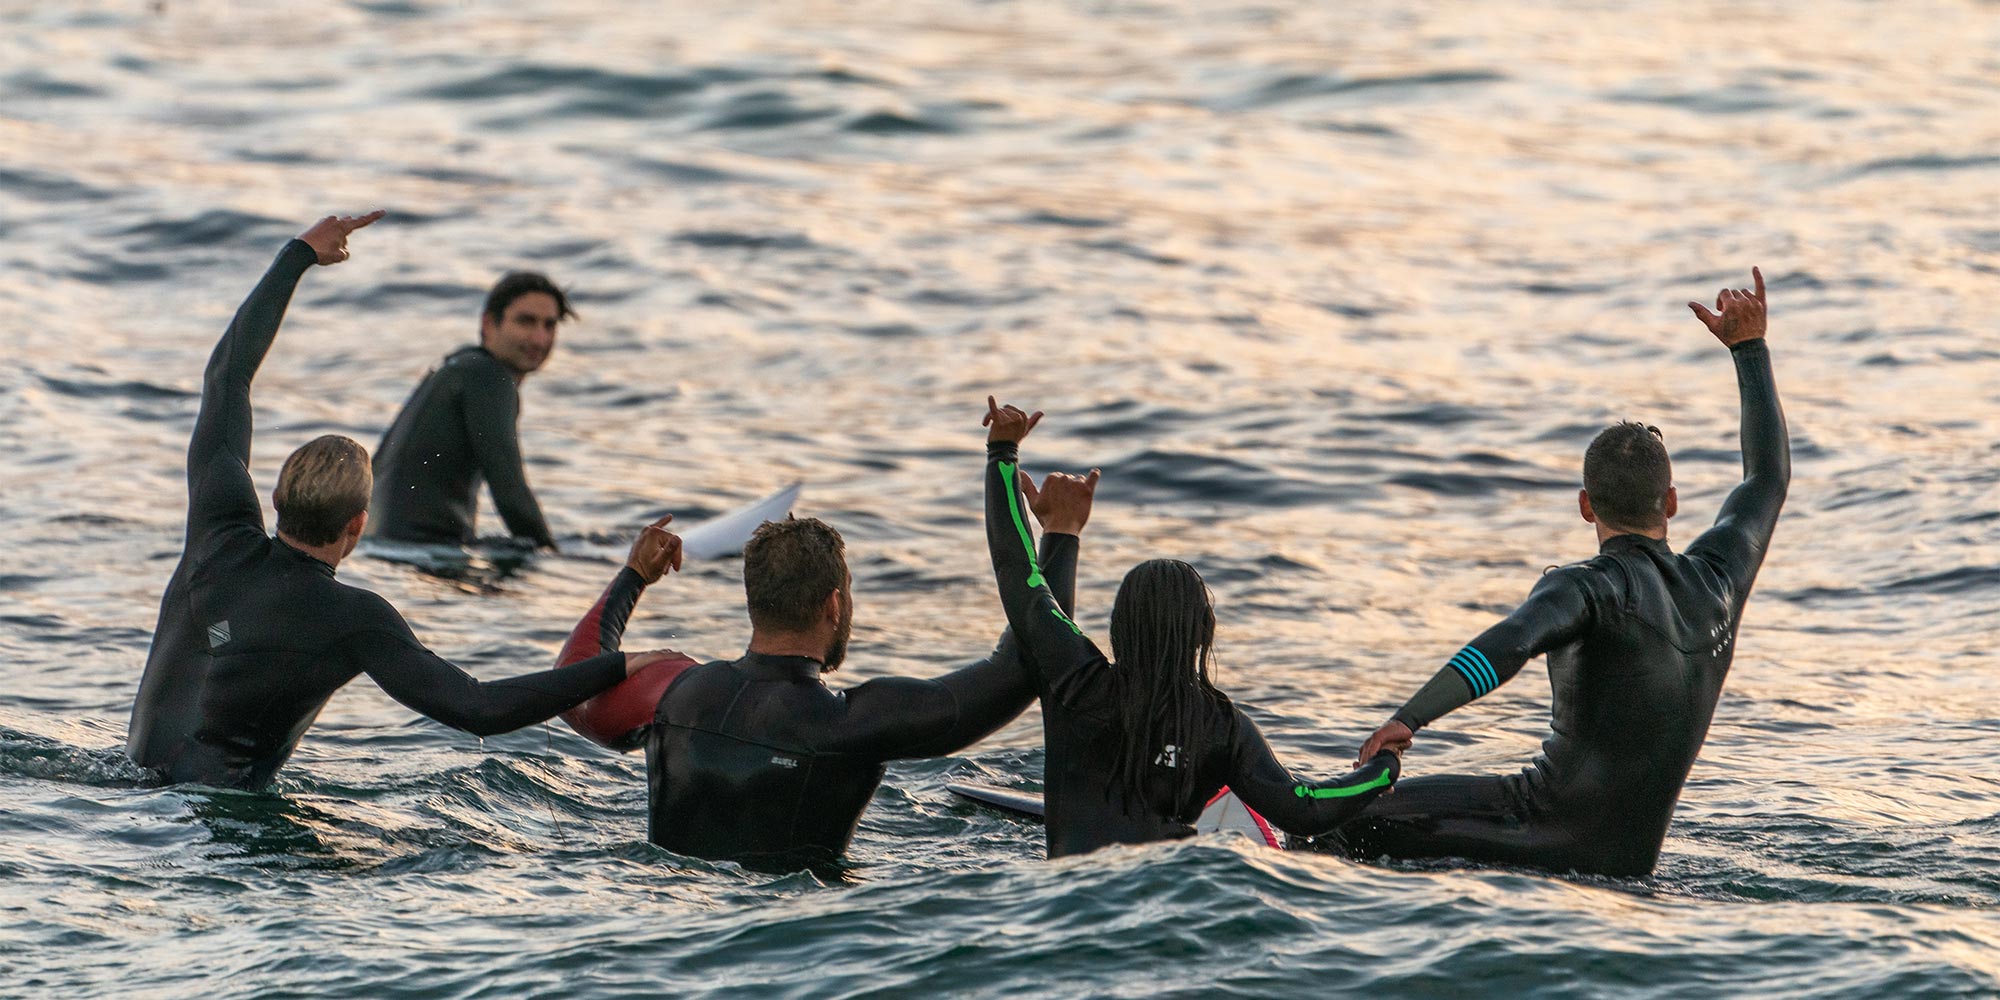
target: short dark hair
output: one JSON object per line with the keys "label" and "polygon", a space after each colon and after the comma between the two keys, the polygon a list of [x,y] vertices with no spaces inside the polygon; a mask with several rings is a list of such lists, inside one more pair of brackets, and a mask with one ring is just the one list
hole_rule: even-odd
{"label": "short dark hair", "polygon": [[305,545],[324,545],[338,540],[349,521],[368,507],[373,481],[368,451],[356,441],[340,435],[324,435],[295,450],[284,462],[272,497],[279,532]]}
{"label": "short dark hair", "polygon": [[816,518],[790,519],[763,522],[744,547],[744,580],[750,618],[754,627],[800,632],[814,626],[828,593],[847,587],[849,580],[844,555],[844,542],[838,531]]}
{"label": "short dark hair", "polygon": [[1666,496],[1672,485],[1670,460],[1658,428],[1625,420],[1606,429],[1593,440],[1586,452],[1583,471],[1584,487],[1598,520],[1612,526],[1633,529],[1651,529],[1664,526]]}
{"label": "short dark hair", "polygon": [[502,320],[508,307],[523,294],[542,293],[552,296],[557,306],[559,319],[573,318],[577,315],[570,305],[565,293],[545,275],[539,272],[515,271],[506,274],[493,286],[485,300],[483,314],[497,323]]}

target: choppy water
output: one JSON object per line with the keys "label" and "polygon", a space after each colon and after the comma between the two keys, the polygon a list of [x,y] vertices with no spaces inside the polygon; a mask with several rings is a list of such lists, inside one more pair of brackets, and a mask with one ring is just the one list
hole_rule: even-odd
{"label": "choppy water", "polygon": [[[0,535],[0,994],[189,996],[970,995],[1990,995],[2000,990],[2000,685],[1991,651],[2000,574],[1995,442],[2000,440],[2000,9],[1989,3],[1334,5],[932,0],[552,7],[430,0],[258,5],[170,1],[0,7]],[[620,537],[661,508],[695,518],[803,477],[811,510],[847,532],[860,604],[851,676],[934,672],[982,650],[1000,623],[978,531],[979,405],[988,391],[1051,411],[1029,464],[1106,470],[1083,564],[1082,622],[1100,633],[1115,579],[1137,559],[1169,553],[1201,566],[1221,600],[1224,680],[1301,770],[1328,772],[1457,645],[1524,594],[1539,567],[1593,551],[1571,498],[1583,444],[1606,419],[1636,415],[1667,429],[1689,538],[1736,477],[1731,366],[1680,304],[1764,266],[1797,469],[1789,509],[1745,623],[1734,673],[1654,878],[1636,882],[1365,866],[1212,840],[1041,862],[1038,830],[953,804],[946,780],[1032,780],[1041,766],[1034,712],[965,757],[893,768],[842,871],[771,876],[678,861],[644,843],[642,760],[597,750],[558,725],[480,742],[411,716],[363,680],[335,698],[270,795],[137,788],[117,747],[181,528],[181,460],[206,350],[280,242],[320,213],[381,206],[393,215],[356,239],[353,263],[310,273],[259,385],[259,483],[308,436],[345,431],[372,445],[420,373],[471,334],[479,295],[501,269],[539,265],[575,289],[585,316],[525,391],[530,475],[570,551],[482,591],[364,558],[341,569],[402,607],[432,647],[490,677],[543,663],[610,573]],[[1535,666],[1413,750],[1409,773],[1517,767],[1546,729],[1546,681]],[[648,596],[633,637],[727,655],[747,634],[735,569],[704,564]]]}

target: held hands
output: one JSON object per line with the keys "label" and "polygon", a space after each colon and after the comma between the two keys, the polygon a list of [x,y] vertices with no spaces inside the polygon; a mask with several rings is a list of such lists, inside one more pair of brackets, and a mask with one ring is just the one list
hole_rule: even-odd
{"label": "held hands", "polygon": [[638,573],[647,585],[655,584],[669,569],[680,570],[682,563],[682,541],[679,536],[666,530],[666,526],[673,518],[669,513],[644,528],[633,544],[625,565]]}
{"label": "held hands", "polygon": [[1392,720],[1381,727],[1369,737],[1360,750],[1355,766],[1360,768],[1382,751],[1387,750],[1399,756],[1412,745],[1414,733],[1409,727],[1401,722]]}
{"label": "held hands", "polygon": [[1019,484],[1028,504],[1045,533],[1080,534],[1090,515],[1095,489],[1100,477],[1100,470],[1092,469],[1086,477],[1063,473],[1050,473],[1038,490],[1032,478],[1024,470],[1018,473]]}
{"label": "held hands", "polygon": [[1697,301],[1688,303],[1691,309],[1717,339],[1727,346],[1763,338],[1766,332],[1766,307],[1765,284],[1760,271],[1753,266],[1754,292],[1746,289],[1724,289],[1719,292],[1714,313]]}
{"label": "held hands", "polygon": [[988,399],[989,411],[982,420],[982,425],[990,427],[988,438],[989,443],[1003,441],[1018,443],[1026,437],[1044,416],[1040,410],[1031,415],[1012,405],[1000,406],[992,395]]}
{"label": "held hands", "polygon": [[346,240],[349,234],[382,218],[387,212],[379,209],[362,216],[328,216],[318,221],[298,237],[315,251],[320,265],[330,266],[348,260],[350,253],[346,246]]}
{"label": "held hands", "polygon": [[626,665],[626,676],[630,678],[653,664],[678,658],[682,655],[672,650],[653,650],[642,652],[629,652],[625,653]]}

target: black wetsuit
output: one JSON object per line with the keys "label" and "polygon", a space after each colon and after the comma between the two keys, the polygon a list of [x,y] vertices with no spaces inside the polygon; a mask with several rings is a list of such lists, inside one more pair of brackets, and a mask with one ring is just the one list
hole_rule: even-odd
{"label": "black wetsuit", "polygon": [[[1010,629],[1019,636],[1042,701],[1046,743],[1045,794],[1047,849],[1051,857],[1082,853],[1117,843],[1142,843],[1193,835],[1192,822],[1223,785],[1274,825],[1297,837],[1321,834],[1350,818],[1396,779],[1398,759],[1386,751],[1360,769],[1333,781],[1299,781],[1278,761],[1251,718],[1225,699],[1212,703],[1204,752],[1198,760],[1164,745],[1148,777],[1143,802],[1125,794],[1116,766],[1119,748],[1116,670],[1059,606],[1032,551],[1016,484],[1017,446],[1002,442],[989,445],[985,504],[989,546]],[[1197,775],[1191,797],[1177,802],[1172,768],[1193,767]]]}
{"label": "black wetsuit", "polygon": [[[1015,719],[1036,695],[1011,633],[1005,633],[989,658],[935,678],[878,678],[839,692],[826,688],[816,659],[750,653],[737,660],[689,666],[667,688],[645,733],[649,780],[649,835],[653,842],[681,854],[711,859],[760,859],[775,863],[832,859],[843,853],[890,760],[934,757],[958,752]],[[597,649],[615,649],[643,584],[636,573],[622,571],[598,606]],[[1078,538],[1050,534],[1043,553],[1055,588],[1066,596],[1073,593]]]}
{"label": "black wetsuit", "polygon": [[1445,857],[1619,876],[1648,875],[1655,864],[1683,783],[1702,745],[1733,656],[1740,617],[1786,497],[1790,449],[1766,347],[1760,339],[1733,348],[1741,398],[1741,440],[1745,478],[1726,500],[1716,524],[1678,555],[1664,541],[1628,534],[1608,538],[1594,559],[1546,572],[1519,610],[1472,641],[1394,716],[1414,730],[1506,682],[1531,658],[1547,651],[1552,693],[1552,733],[1530,769],[1508,776],[1436,776],[1408,779],[1334,838],[1354,857]]}
{"label": "black wetsuit", "polygon": [[336,582],[333,567],[265,533],[262,509],[247,468],[252,435],[251,380],[274,339],[295,286],[317,255],[296,239],[285,248],[236,315],[207,364],[201,407],[188,453],[189,509],[184,555],[168,585],[129,727],[128,753],[168,781],[254,788],[269,782],[333,692],[364,671],[397,701],[442,722],[483,736],[547,719],[623,679],[624,657],[614,652],[562,669],[482,684],[422,647],[400,615],[381,596]]}
{"label": "black wetsuit", "polygon": [[479,485],[489,483],[496,506],[513,537],[552,547],[552,536],[526,478],[518,441],[519,387],[513,372],[482,347],[468,346],[450,355],[417,386],[375,452],[370,534],[395,541],[461,545],[474,543]]}

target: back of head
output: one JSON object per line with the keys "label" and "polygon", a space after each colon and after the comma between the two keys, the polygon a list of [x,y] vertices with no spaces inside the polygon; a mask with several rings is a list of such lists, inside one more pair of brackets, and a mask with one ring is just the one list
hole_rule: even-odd
{"label": "back of head", "polygon": [[843,589],[848,583],[843,540],[838,531],[816,518],[790,519],[764,522],[744,547],[744,581],[750,619],[756,629],[784,632],[807,631],[815,625],[829,593]]}
{"label": "back of head", "polygon": [[342,435],[323,435],[296,450],[284,461],[272,499],[277,513],[277,531],[306,545],[324,545],[338,540],[351,519],[367,509],[373,483],[368,452],[362,445]]}
{"label": "back of head", "polygon": [[1211,730],[1214,708],[1228,706],[1228,699],[1210,683],[1208,668],[1216,624],[1211,593],[1193,566],[1179,560],[1155,559],[1140,564],[1125,575],[1111,613],[1110,636],[1120,692],[1117,769],[1124,792],[1143,801],[1145,778],[1155,761],[1175,769],[1175,807],[1185,806],[1193,795],[1198,763],[1215,734]]}
{"label": "back of head", "polygon": [[1658,429],[1627,420],[1607,428],[1594,439],[1585,455],[1583,478],[1591,507],[1600,522],[1613,527],[1637,531],[1657,529],[1665,526],[1667,495],[1672,485],[1670,460]]}
{"label": "back of head", "polygon": [[577,315],[569,304],[566,294],[545,275],[539,272],[516,271],[505,274],[490,290],[483,307],[483,316],[497,323],[502,320],[508,307],[522,295],[533,293],[547,294],[552,297],[557,307],[558,318],[567,319]]}

